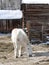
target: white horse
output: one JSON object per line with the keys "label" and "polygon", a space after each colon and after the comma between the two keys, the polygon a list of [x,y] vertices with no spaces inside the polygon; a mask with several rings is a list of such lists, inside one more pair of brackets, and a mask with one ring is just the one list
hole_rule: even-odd
{"label": "white horse", "polygon": [[23,30],[24,29],[16,28],[12,30],[11,37],[13,43],[14,49],[14,54],[15,56],[14,57],[16,58],[21,56],[22,54],[22,49],[23,51],[22,47],[24,47],[26,51],[28,56],[32,56],[32,49],[30,43],[30,42],[27,35],[26,34]]}

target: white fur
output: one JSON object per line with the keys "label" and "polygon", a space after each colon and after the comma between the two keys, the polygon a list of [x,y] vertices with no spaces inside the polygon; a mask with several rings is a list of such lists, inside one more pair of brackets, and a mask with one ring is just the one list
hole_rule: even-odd
{"label": "white fur", "polygon": [[27,55],[32,55],[32,49],[30,43],[30,42],[27,35],[26,34],[23,30],[24,29],[20,29],[16,28],[12,30],[11,37],[13,43],[14,49],[14,53],[15,57],[14,55],[15,59],[17,56],[20,57],[22,53],[22,49],[23,51],[22,47],[25,47],[26,52],[27,50]]}

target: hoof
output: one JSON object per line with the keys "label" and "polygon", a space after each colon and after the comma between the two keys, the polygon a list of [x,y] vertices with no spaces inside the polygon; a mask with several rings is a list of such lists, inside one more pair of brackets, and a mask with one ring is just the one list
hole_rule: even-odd
{"label": "hoof", "polygon": [[23,56],[23,54],[20,55]]}
{"label": "hoof", "polygon": [[15,57],[18,58],[18,56]]}
{"label": "hoof", "polygon": [[32,57],[32,55],[29,55],[29,57]]}

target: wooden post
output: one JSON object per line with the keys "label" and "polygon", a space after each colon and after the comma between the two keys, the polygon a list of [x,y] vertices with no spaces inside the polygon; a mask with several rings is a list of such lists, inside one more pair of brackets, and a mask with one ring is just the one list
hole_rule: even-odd
{"label": "wooden post", "polygon": [[43,40],[43,27],[44,27],[42,23],[42,42]]}
{"label": "wooden post", "polygon": [[31,35],[30,37],[30,21],[26,21],[26,27],[28,31],[28,36],[30,40]]}
{"label": "wooden post", "polygon": [[11,31],[13,26],[12,25],[12,20],[9,20],[10,24],[10,31]]}
{"label": "wooden post", "polygon": [[24,20],[24,16],[23,15],[22,22],[22,28],[24,28],[24,24],[25,24]]}

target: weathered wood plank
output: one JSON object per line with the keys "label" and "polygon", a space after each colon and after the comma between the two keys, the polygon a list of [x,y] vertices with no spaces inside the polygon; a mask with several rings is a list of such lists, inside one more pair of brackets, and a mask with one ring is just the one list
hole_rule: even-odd
{"label": "weathered wood plank", "polygon": [[[49,5],[47,4],[43,5],[45,4],[38,4],[40,5],[34,4],[25,4],[27,5],[22,4],[22,8],[24,15],[24,22],[28,23],[26,22],[29,21],[30,21],[29,26],[29,27],[28,26],[27,24],[27,28],[28,28],[30,28],[27,30],[30,30],[29,32],[29,36],[31,36],[28,38],[34,38],[32,37],[37,38],[39,38],[37,39],[44,40],[42,39],[43,37],[43,32],[45,35],[45,31],[48,27],[49,29],[49,26],[44,24],[48,24],[49,22]],[[48,34],[47,31],[46,34]],[[43,26],[43,30],[42,28]],[[32,32],[31,30],[32,29]],[[38,31],[38,32],[37,33],[37,31]]]}

